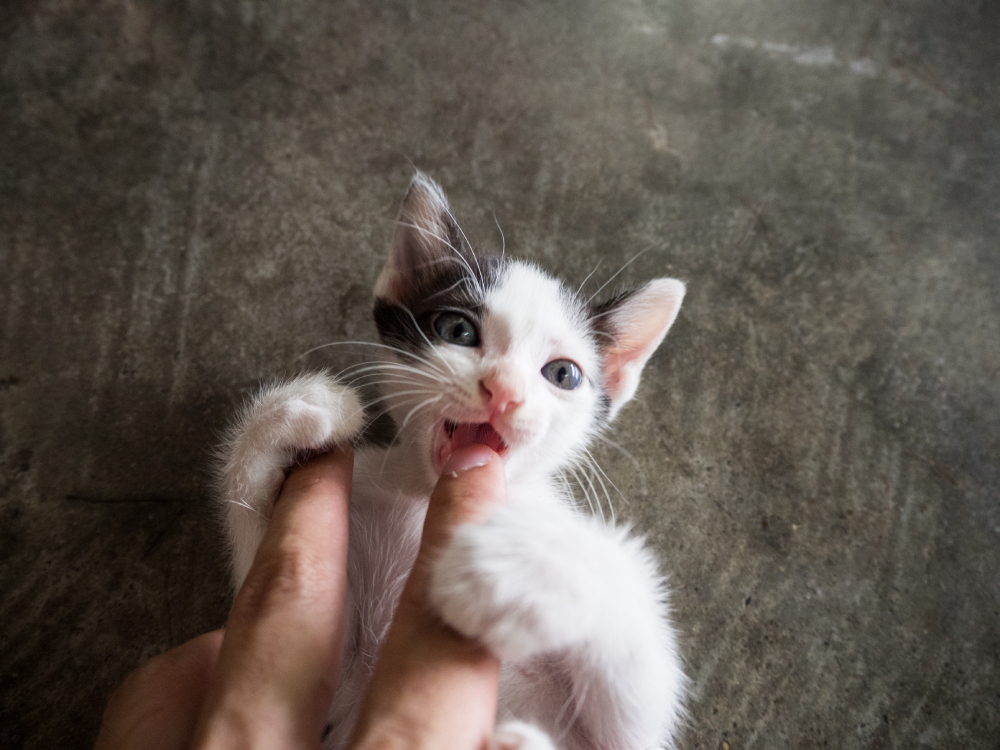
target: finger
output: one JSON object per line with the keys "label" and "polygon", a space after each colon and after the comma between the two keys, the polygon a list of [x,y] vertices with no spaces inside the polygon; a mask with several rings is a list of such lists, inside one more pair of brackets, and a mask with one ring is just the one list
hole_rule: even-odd
{"label": "finger", "polygon": [[473,444],[454,453],[448,460],[431,497],[423,530],[420,550],[406,589],[407,595],[423,601],[430,568],[440,551],[447,543],[455,529],[462,524],[482,520],[497,503],[506,503],[506,486],[502,460],[488,446]]}
{"label": "finger", "polygon": [[349,448],[337,449],[294,470],[283,486],[268,529],[230,613],[218,664],[200,724],[195,747],[318,747],[333,692],[343,646],[349,506],[353,457]]}
{"label": "finger", "polygon": [[197,637],[176,648],[153,658],[130,674],[111,697],[103,716],[95,750],[186,750],[190,745],[212,673],[215,668],[223,637],[223,630],[217,630]]}
{"label": "finger", "polygon": [[488,650],[445,625],[428,607],[426,594],[430,565],[458,525],[483,518],[493,506],[506,501],[506,489],[502,460],[488,448],[474,445],[453,454],[431,498],[418,558],[405,588],[377,664],[360,713],[351,745],[356,750],[380,747],[477,749],[485,746],[492,731],[496,713],[499,661]]}

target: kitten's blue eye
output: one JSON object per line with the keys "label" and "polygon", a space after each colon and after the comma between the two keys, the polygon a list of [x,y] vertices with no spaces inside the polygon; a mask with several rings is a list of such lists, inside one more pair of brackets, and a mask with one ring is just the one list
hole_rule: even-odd
{"label": "kitten's blue eye", "polygon": [[581,369],[572,361],[564,359],[550,361],[542,368],[541,372],[544,377],[559,388],[567,390],[571,390],[575,389],[582,383],[583,377]]}
{"label": "kitten's blue eye", "polygon": [[448,312],[438,315],[433,322],[434,329],[441,338],[448,343],[460,346],[470,347],[479,345],[479,336],[475,325],[466,317],[457,313]]}

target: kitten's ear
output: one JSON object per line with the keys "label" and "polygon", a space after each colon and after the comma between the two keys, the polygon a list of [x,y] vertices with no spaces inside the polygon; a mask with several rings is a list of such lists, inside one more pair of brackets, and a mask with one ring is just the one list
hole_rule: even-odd
{"label": "kitten's ear", "polygon": [[613,419],[621,407],[632,398],[637,388],[642,370],[649,358],[662,341],[675,320],[685,293],[685,284],[677,279],[663,278],[651,281],[636,291],[623,294],[594,308],[595,324],[598,330],[607,336],[601,336],[604,360],[604,386],[610,401],[609,420]]}
{"label": "kitten's ear", "polygon": [[405,198],[398,218],[387,261],[374,286],[374,296],[399,305],[407,298],[409,292],[417,288],[421,279],[433,275],[447,259],[456,257],[460,244],[458,227],[451,215],[445,195],[439,186],[419,171],[414,177]]}

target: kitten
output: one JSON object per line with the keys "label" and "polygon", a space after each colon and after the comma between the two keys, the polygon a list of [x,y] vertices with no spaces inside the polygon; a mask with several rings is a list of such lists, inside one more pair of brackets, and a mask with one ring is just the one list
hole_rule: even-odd
{"label": "kitten", "polygon": [[[686,684],[656,562],[638,539],[576,509],[563,474],[581,460],[590,441],[634,395],[643,367],[675,321],[685,286],[675,279],[659,279],[595,305],[529,263],[472,253],[437,184],[417,173],[404,201],[386,264],[374,286],[374,318],[389,359],[379,367],[384,397],[399,431],[390,448],[357,448],[350,513],[348,636],[326,749],[345,745],[401,590],[415,557],[428,498],[448,455],[462,446],[481,442],[499,453],[505,462],[509,500],[485,522],[460,527],[431,574],[431,604],[449,625],[490,647],[503,661],[495,747],[531,750],[598,748],[640,750],[674,741]],[[356,391],[324,374],[311,374],[265,388],[244,411],[224,448],[221,493],[232,552],[235,587],[243,584],[285,473],[301,453],[353,440],[362,431],[362,404]]]}

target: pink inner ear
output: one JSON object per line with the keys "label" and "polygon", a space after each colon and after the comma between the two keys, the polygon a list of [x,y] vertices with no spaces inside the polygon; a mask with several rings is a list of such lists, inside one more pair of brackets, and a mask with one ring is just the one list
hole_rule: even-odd
{"label": "pink inner ear", "polygon": [[645,363],[655,350],[662,339],[660,335],[652,345],[640,346],[630,346],[631,342],[622,343],[609,349],[605,358],[605,365],[606,389],[613,399],[626,387],[626,380],[633,371],[637,379]]}
{"label": "pink inner ear", "polygon": [[626,372],[632,364],[641,358],[641,352],[634,349],[630,350],[620,346],[614,346],[607,351],[605,359],[606,388],[612,397],[620,391]]}
{"label": "pink inner ear", "polygon": [[609,316],[615,342],[605,354],[605,387],[612,401],[612,415],[633,396],[645,363],[660,344],[675,320],[685,293],[685,284],[675,279],[658,279],[648,283],[636,293],[624,300]]}

